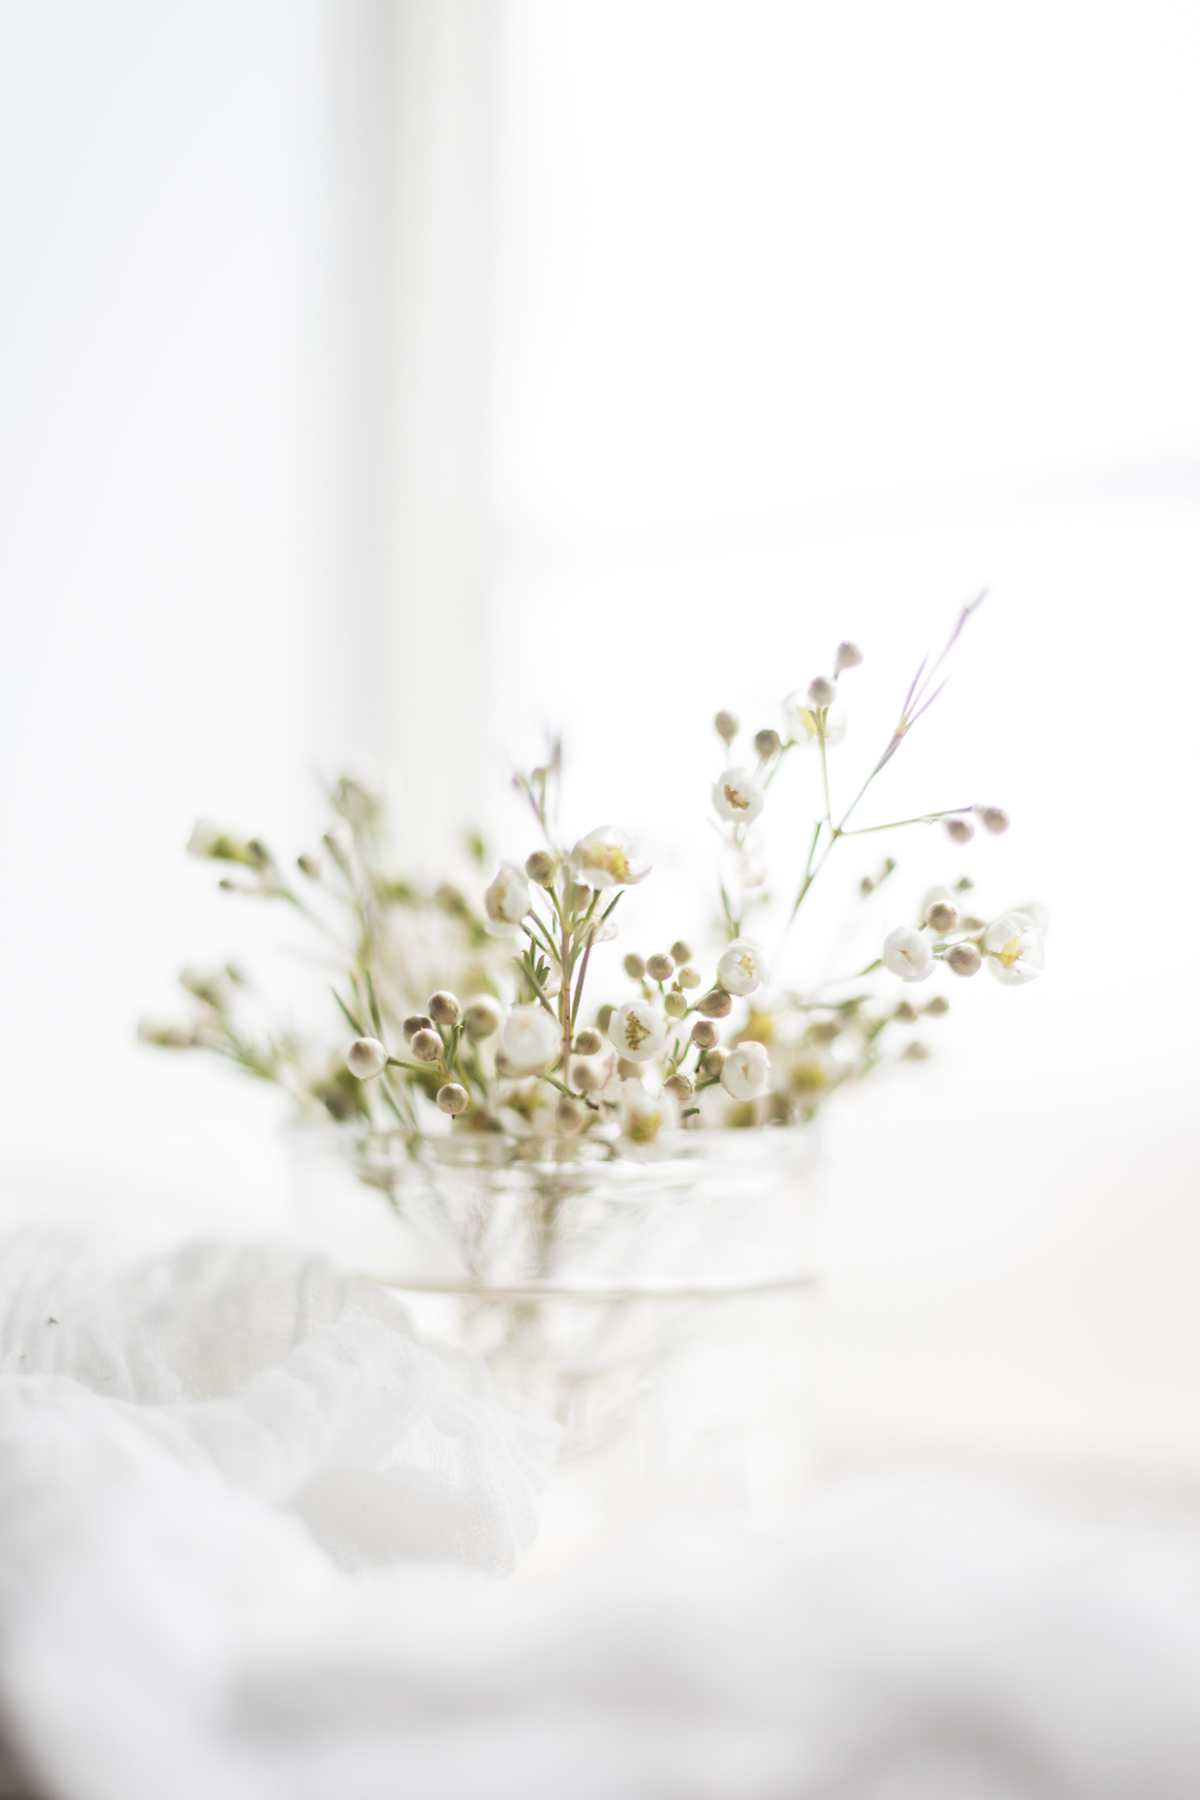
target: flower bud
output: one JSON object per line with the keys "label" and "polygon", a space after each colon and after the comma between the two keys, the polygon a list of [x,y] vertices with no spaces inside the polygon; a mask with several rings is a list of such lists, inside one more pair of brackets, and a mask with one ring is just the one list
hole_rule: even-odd
{"label": "flower bud", "polygon": [[584,1028],[575,1035],[574,1046],[577,1053],[582,1056],[590,1056],[598,1054],[603,1047],[603,1041],[599,1031],[591,1028]]}
{"label": "flower bud", "polygon": [[582,1057],[572,1064],[570,1071],[571,1085],[581,1094],[590,1094],[603,1085],[604,1079],[602,1072],[594,1065]]}
{"label": "flower bud", "polygon": [[696,1010],[705,1018],[713,1019],[727,1017],[732,1009],[732,999],[729,993],[721,989],[715,989],[704,996],[697,1004]]}
{"label": "flower bud", "polygon": [[974,808],[975,813],[986,830],[997,835],[1004,833],[1009,828],[1010,822],[1009,816],[1002,808],[992,805],[981,805]]}
{"label": "flower bud", "polygon": [[885,968],[907,982],[915,982],[927,979],[932,972],[934,964],[933,952],[929,940],[919,932],[900,925],[885,937],[881,959]]}
{"label": "flower bud", "polygon": [[297,865],[301,872],[310,879],[317,880],[321,878],[323,867],[321,860],[315,853],[302,853],[297,858]]}
{"label": "flower bud", "polygon": [[897,1022],[906,1023],[915,1022],[918,1016],[916,1008],[909,1001],[903,1001],[896,1007],[893,1017]]}
{"label": "flower bud", "polygon": [[421,1030],[429,1030],[433,1024],[432,1018],[428,1015],[414,1014],[404,1018],[402,1029],[405,1040],[411,1044],[414,1035]]}
{"label": "flower bud", "polygon": [[780,750],[782,741],[778,732],[772,728],[763,728],[756,733],[754,739],[755,750],[761,760],[766,761]]}
{"label": "flower bud", "polygon": [[[686,964],[677,970],[676,981],[681,989],[693,989],[701,985],[701,977],[698,971],[694,968]],[[677,945],[676,949],[682,948]]]}
{"label": "flower bud", "polygon": [[558,859],[548,850],[541,849],[533,851],[525,862],[525,874],[536,884],[545,888],[551,887],[555,879],[559,867]]}
{"label": "flower bud", "polygon": [[652,980],[659,982],[663,982],[671,978],[675,971],[675,965],[671,956],[664,953],[651,955],[646,962],[646,971]]}
{"label": "flower bud", "polygon": [[460,1003],[454,994],[443,990],[434,993],[427,1002],[429,1015],[436,1024],[451,1027],[457,1024],[461,1015]]}
{"label": "flower bud", "polygon": [[431,1028],[422,1028],[414,1033],[410,1041],[410,1048],[413,1054],[419,1061],[433,1063],[440,1061],[443,1054],[443,1043],[437,1032]]}
{"label": "flower bud", "polygon": [[675,1073],[667,1079],[664,1085],[664,1091],[670,1093],[682,1108],[694,1095],[694,1082],[690,1076],[682,1073]]}
{"label": "flower bud", "polygon": [[554,1112],[554,1120],[557,1130],[565,1134],[573,1134],[579,1131],[585,1120],[585,1110],[569,1097],[564,1096],[559,1099]]}
{"label": "flower bud", "polygon": [[682,992],[673,988],[664,996],[664,1010],[668,1017],[675,1019],[680,1019],[686,1016],[688,1009],[686,998]]}
{"label": "flower bud", "polygon": [[597,1010],[596,1021],[598,1029],[603,1033],[607,1033],[609,1024],[616,1009],[612,1004],[606,1003]]}
{"label": "flower bud", "polygon": [[623,960],[623,966],[626,974],[633,979],[640,979],[645,976],[647,968],[646,962],[637,953],[628,953]]}
{"label": "flower bud", "polygon": [[464,1023],[466,1034],[473,1043],[491,1037],[499,1028],[502,1016],[499,1004],[491,996],[481,996],[470,1001],[465,1008]]}
{"label": "flower bud", "polygon": [[719,1077],[723,1069],[727,1054],[723,1048],[713,1047],[705,1052],[701,1065],[705,1075]]}
{"label": "flower bud", "polygon": [[455,1117],[465,1111],[469,1103],[469,1094],[459,1083],[450,1082],[445,1084],[438,1090],[436,1098],[438,1107],[445,1113]]}
{"label": "flower bud", "polygon": [[346,1064],[352,1074],[360,1080],[368,1080],[378,1076],[387,1063],[387,1051],[380,1041],[372,1037],[360,1037],[353,1041],[346,1054]]}
{"label": "flower bud", "polygon": [[925,1015],[938,1016],[946,1014],[950,1008],[950,1002],[942,995],[936,995],[921,1009]]}
{"label": "flower bud", "polygon": [[932,1053],[926,1045],[918,1040],[914,1040],[907,1045],[903,1053],[904,1059],[908,1060],[919,1061],[928,1059]]}
{"label": "flower bud", "polygon": [[736,737],[740,729],[740,721],[731,711],[721,710],[716,715],[713,722],[718,734],[728,747]]}
{"label": "flower bud", "polygon": [[970,820],[961,816],[955,816],[945,819],[945,827],[948,835],[955,843],[964,844],[971,841],[974,835],[974,827]]}
{"label": "flower bud", "polygon": [[691,948],[682,940],[677,940],[671,945],[670,953],[676,964],[681,965],[690,962],[692,955]]}
{"label": "flower bud", "polygon": [[981,967],[982,957],[977,946],[969,942],[962,942],[951,947],[947,952],[945,959],[947,966],[958,976],[966,977],[974,975]]}
{"label": "flower bud", "polygon": [[849,641],[843,641],[838,645],[835,655],[835,674],[839,674],[845,670],[859,666],[863,661],[863,653],[857,645]]}
{"label": "flower bud", "polygon": [[931,903],[925,913],[925,922],[934,930],[940,933],[953,931],[958,923],[957,909],[947,901],[939,899]]}
{"label": "flower bud", "polygon": [[716,1026],[706,1020],[698,1020],[693,1023],[690,1036],[693,1042],[702,1050],[710,1049],[717,1044],[718,1034]]}
{"label": "flower bud", "polygon": [[818,676],[811,681],[807,690],[808,701],[816,710],[824,710],[832,705],[837,696],[837,691],[833,682],[827,678]]}

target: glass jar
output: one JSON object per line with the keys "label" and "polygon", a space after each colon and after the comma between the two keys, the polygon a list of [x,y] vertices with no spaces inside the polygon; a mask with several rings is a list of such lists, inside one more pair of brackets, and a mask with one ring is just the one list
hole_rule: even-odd
{"label": "glass jar", "polygon": [[334,1174],[310,1149],[302,1157],[297,1188],[307,1231],[401,1295],[421,1333],[483,1357],[496,1380],[554,1418],[562,1429],[537,1558],[547,1563],[665,1515],[722,1515],[760,1522],[783,1516],[804,1495],[809,1465],[810,1318],[816,1277],[813,1238],[816,1208],[814,1139],[804,1128],[680,1132],[645,1151],[589,1141],[458,1136],[430,1141],[373,1171],[392,1196]]}

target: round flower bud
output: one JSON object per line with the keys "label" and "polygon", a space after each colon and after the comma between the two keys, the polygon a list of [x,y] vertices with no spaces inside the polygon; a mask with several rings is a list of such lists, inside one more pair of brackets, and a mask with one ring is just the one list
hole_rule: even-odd
{"label": "round flower bud", "polygon": [[612,1017],[616,1010],[614,1006],[606,1003],[597,1010],[596,1019],[597,1027],[601,1032],[606,1033]]}
{"label": "round flower bud", "polygon": [[525,874],[516,864],[505,862],[484,895],[485,912],[493,935],[506,936],[518,936],[521,922],[532,909],[532,898]]}
{"label": "round flower bud", "polygon": [[1002,808],[991,805],[981,805],[974,808],[975,813],[986,830],[997,835],[1004,833],[1009,827],[1011,819]]}
{"label": "round flower bud", "polygon": [[835,655],[835,674],[839,674],[845,670],[859,666],[863,661],[863,654],[860,648],[851,641],[843,641],[838,645]]}
{"label": "round flower bud", "polygon": [[925,1015],[938,1016],[946,1014],[949,1010],[950,1003],[943,995],[935,995],[922,1009]]}
{"label": "round flower bud", "polygon": [[981,968],[982,958],[980,952],[975,944],[968,942],[962,942],[951,947],[946,954],[945,961],[948,967],[958,976],[967,977],[974,975]]}
{"label": "round flower bud", "polygon": [[903,1001],[896,1007],[893,1017],[897,1022],[906,1023],[915,1022],[918,1016],[916,1008],[909,1001]]}
{"label": "round flower bud", "polygon": [[949,901],[939,899],[934,901],[926,910],[925,921],[934,930],[940,933],[944,933],[954,930],[958,923],[958,911]]}
{"label": "round flower bud", "polygon": [[732,998],[728,992],[718,988],[703,996],[697,1004],[696,1010],[704,1017],[712,1019],[727,1017],[732,1009]]}
{"label": "round flower bud", "polygon": [[727,1055],[726,1050],[720,1047],[714,1047],[707,1050],[702,1059],[702,1068],[706,1076],[720,1077]]}
{"label": "round flower bud", "polygon": [[760,815],[764,804],[764,791],[744,768],[730,768],[725,771],[713,786],[712,793],[714,807],[720,817],[735,824],[750,824]]}
{"label": "round flower bud", "polygon": [[776,754],[780,750],[782,741],[778,732],[773,728],[763,728],[756,733],[754,739],[755,750],[761,760],[765,761]]}
{"label": "round flower bud", "polygon": [[561,1043],[559,1028],[555,1019],[539,1004],[513,1006],[502,1026],[501,1045],[509,1067],[515,1075],[520,1076],[543,1072],[555,1058]]}
{"label": "round flower bud", "polygon": [[725,1058],[720,1075],[721,1086],[736,1101],[746,1102],[761,1098],[769,1089],[769,1061],[766,1049],[757,1042],[747,1041],[734,1048]]}
{"label": "round flower bud", "polygon": [[603,1041],[599,1031],[591,1028],[584,1028],[575,1035],[574,1044],[575,1051],[582,1056],[590,1056],[598,1054],[603,1047]]}
{"label": "round flower bud", "polygon": [[691,1077],[682,1073],[676,1073],[669,1077],[664,1084],[664,1091],[670,1093],[682,1108],[694,1095],[694,1083]]}
{"label": "round flower bud", "polygon": [[692,954],[691,948],[682,940],[677,940],[671,945],[670,953],[676,964],[681,965],[690,962]]}
{"label": "round flower bud", "polygon": [[945,827],[948,835],[955,843],[964,844],[970,841],[974,835],[974,827],[970,820],[961,816],[956,816],[945,819]]}
{"label": "round flower bud", "polygon": [[441,1038],[435,1030],[424,1028],[415,1032],[410,1041],[410,1048],[413,1054],[419,1061],[433,1063],[441,1060],[443,1053],[443,1046]]}
{"label": "round flower bud", "polygon": [[928,1059],[932,1053],[926,1045],[918,1040],[914,1040],[907,1045],[903,1053],[903,1057],[908,1060],[919,1061]]}
{"label": "round flower bud", "polygon": [[491,996],[480,996],[468,1002],[464,1012],[464,1023],[466,1034],[472,1042],[478,1042],[492,1036],[499,1029],[502,1015],[500,1005]]}
{"label": "round flower bud", "polygon": [[302,853],[297,858],[297,865],[301,872],[310,879],[317,880],[321,878],[323,867],[320,857],[312,853]]}
{"label": "round flower bud", "polygon": [[404,1019],[402,1029],[405,1040],[411,1044],[414,1035],[421,1030],[430,1030],[433,1024],[433,1019],[429,1015],[413,1014]]}
{"label": "round flower bud", "polygon": [[934,964],[933,951],[929,941],[924,935],[907,927],[901,926],[893,930],[884,941],[882,959],[885,968],[905,981],[914,982],[926,979],[932,971]]}
{"label": "round flower bud", "polygon": [[465,1111],[469,1103],[469,1094],[459,1083],[450,1082],[445,1084],[438,1090],[436,1098],[438,1107],[445,1113],[455,1117]]}
{"label": "round flower bud", "polygon": [[548,850],[540,849],[532,852],[525,862],[525,873],[535,883],[545,888],[552,886],[558,870],[558,859]]}
{"label": "round flower bud", "polygon": [[369,1080],[379,1075],[387,1063],[387,1052],[383,1044],[375,1037],[359,1037],[351,1043],[345,1057],[346,1064],[351,1073],[360,1080]]}
{"label": "round flower bud", "polygon": [[668,1017],[675,1019],[680,1019],[686,1016],[688,1010],[686,998],[683,993],[673,988],[664,996],[664,1009]]}
{"label": "round flower bud", "polygon": [[740,721],[731,711],[721,710],[716,715],[713,722],[717,733],[728,746],[736,737],[740,729]]}
{"label": "round flower bud", "polygon": [[554,1121],[557,1130],[565,1134],[573,1134],[578,1132],[585,1121],[586,1113],[576,1102],[568,1097],[564,1096],[558,1100],[554,1113]]}
{"label": "round flower bud", "polygon": [[[689,990],[698,987],[701,983],[701,977],[698,970],[686,964],[677,969],[676,980],[680,988]],[[681,947],[676,945],[676,949]]]}
{"label": "round flower bud", "polygon": [[610,1039],[623,1059],[636,1063],[648,1062],[662,1049],[666,1034],[664,1022],[655,1009],[645,999],[633,999],[620,1007],[610,1021],[608,1029]]}
{"label": "round flower bud", "polygon": [[570,1071],[571,1084],[578,1092],[585,1095],[593,1092],[604,1084],[602,1072],[588,1060],[581,1058],[572,1064]]}
{"label": "round flower bud", "polygon": [[672,957],[664,953],[651,955],[646,961],[646,970],[651,979],[657,982],[663,982],[671,978],[675,970],[675,965]]}
{"label": "round flower bud", "polygon": [[752,992],[760,986],[765,976],[765,948],[758,940],[746,937],[736,939],[727,946],[717,963],[717,980],[728,993],[743,996]]}
{"label": "round flower bud", "polygon": [[691,1029],[691,1038],[694,1043],[703,1050],[709,1049],[716,1045],[718,1037],[717,1027],[707,1020],[696,1020]]}
{"label": "round flower bud", "polygon": [[429,1015],[436,1024],[451,1027],[457,1024],[461,1015],[460,1003],[453,993],[443,990],[434,993],[427,1002]]}
{"label": "round flower bud", "polygon": [[640,979],[646,975],[647,964],[639,955],[631,952],[624,957],[623,966],[626,974],[633,979]]}
{"label": "round flower bud", "polygon": [[837,696],[836,685],[826,677],[817,676],[809,684],[807,690],[807,698],[811,706],[819,710],[824,710],[832,705]]}

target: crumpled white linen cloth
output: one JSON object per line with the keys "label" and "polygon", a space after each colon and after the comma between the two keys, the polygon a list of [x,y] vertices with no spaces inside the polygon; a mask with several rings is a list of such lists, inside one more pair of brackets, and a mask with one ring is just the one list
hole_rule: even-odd
{"label": "crumpled white linen cloth", "polygon": [[595,1567],[533,1585],[496,1582],[528,1538],[553,1434],[464,1363],[414,1339],[390,1297],[293,1246],[198,1246],[132,1269],[99,1246],[28,1232],[0,1246],[0,1717],[8,1750],[0,1793],[68,1800],[765,1800],[1193,1800],[1200,1791],[1200,1542],[1185,1530],[1066,1525],[994,1496],[905,1482],[859,1484],[828,1493],[782,1534],[711,1528],[658,1534]]}

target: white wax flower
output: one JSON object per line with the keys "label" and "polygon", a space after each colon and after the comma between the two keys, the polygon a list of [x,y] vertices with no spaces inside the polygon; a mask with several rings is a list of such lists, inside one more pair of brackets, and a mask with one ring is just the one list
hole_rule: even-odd
{"label": "white wax flower", "polygon": [[504,862],[484,897],[485,909],[493,936],[518,936],[521,921],[532,909],[532,896],[530,886],[523,870],[514,863]]}
{"label": "white wax flower", "polygon": [[762,788],[744,768],[731,768],[724,771],[712,789],[713,804],[720,817],[735,824],[748,824],[753,822],[763,810],[764,794]]}
{"label": "white wax flower", "polygon": [[378,1076],[387,1063],[387,1051],[380,1041],[372,1037],[361,1037],[354,1040],[348,1048],[345,1061],[350,1072],[360,1080],[368,1080]]}
{"label": "white wax flower", "polygon": [[989,970],[996,979],[1007,985],[1019,985],[1036,978],[1044,966],[1043,932],[1037,921],[1028,913],[1015,911],[1004,915],[989,927],[983,940]]}
{"label": "white wax flower", "polygon": [[766,971],[766,951],[761,941],[744,936],[735,940],[727,946],[717,963],[717,978],[720,985],[729,993],[740,996],[748,995],[762,984]]}
{"label": "white wax flower", "polygon": [[656,1141],[662,1130],[671,1128],[676,1124],[678,1115],[674,1097],[664,1092],[658,1096],[649,1095],[638,1081],[631,1079],[622,1084],[620,1103],[620,1115],[622,1131],[631,1142],[637,1144],[648,1144]]}
{"label": "white wax flower", "polygon": [[884,967],[906,981],[913,982],[925,980],[933,970],[934,962],[932,946],[928,938],[919,932],[904,926],[898,926],[885,939],[882,954]]}
{"label": "white wax flower", "polygon": [[726,1092],[735,1100],[745,1102],[754,1100],[766,1094],[769,1087],[769,1059],[765,1046],[753,1040],[737,1045],[726,1057],[721,1072],[720,1081]]}
{"label": "white wax flower", "polygon": [[[785,699],[781,708],[785,730],[785,740],[803,745],[817,740],[819,733],[819,715],[804,690],[796,690]],[[840,705],[836,704],[826,713],[825,740],[827,747],[839,743],[845,734],[845,712]]]}
{"label": "white wax flower", "polygon": [[503,1024],[500,1041],[501,1051],[513,1073],[520,1076],[543,1072],[555,1058],[562,1042],[558,1022],[538,1003],[512,1007]]}
{"label": "white wax flower", "polygon": [[570,858],[571,869],[578,881],[594,889],[633,885],[643,880],[650,871],[651,864],[637,860],[633,843],[628,833],[613,824],[594,829],[576,844]]}
{"label": "white wax flower", "polygon": [[608,1026],[608,1034],[619,1055],[633,1062],[645,1062],[651,1060],[662,1048],[665,1041],[666,1029],[664,1020],[647,1000],[640,998],[628,1001],[613,1014]]}

